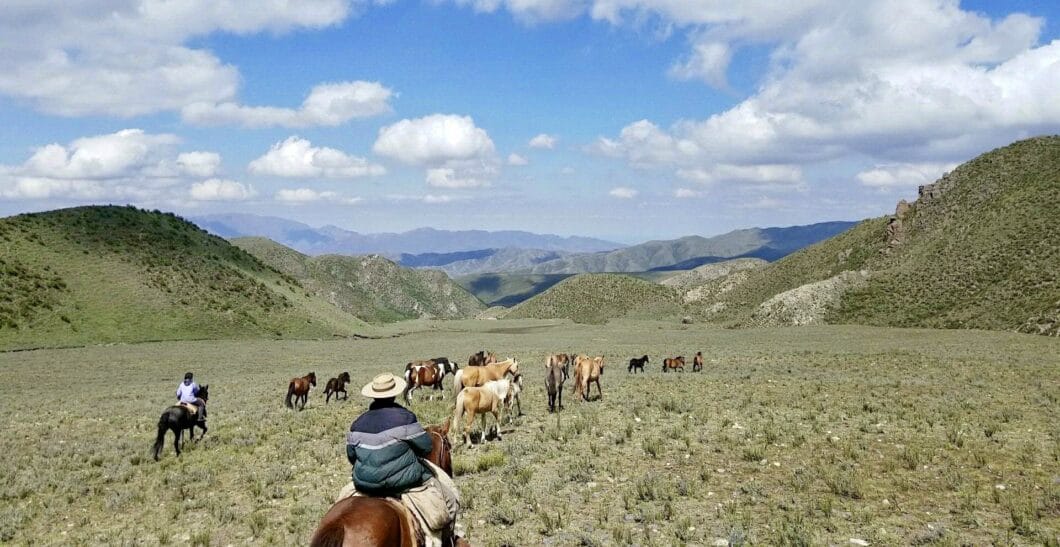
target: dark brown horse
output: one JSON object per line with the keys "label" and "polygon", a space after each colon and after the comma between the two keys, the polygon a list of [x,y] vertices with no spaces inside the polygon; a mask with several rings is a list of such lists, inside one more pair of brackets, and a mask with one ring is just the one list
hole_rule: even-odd
{"label": "dark brown horse", "polygon": [[704,360],[701,351],[697,351],[694,357],[692,371],[695,372],[701,372],[703,368]]}
{"label": "dark brown horse", "polygon": [[468,361],[468,366],[483,366],[497,362],[496,353],[483,350],[471,355]]}
{"label": "dark brown horse", "polygon": [[675,358],[668,358],[664,359],[663,364],[662,371],[664,372],[680,370],[682,372],[684,372],[685,361],[683,355]]}
{"label": "dark brown horse", "polygon": [[647,354],[639,358],[631,358],[629,361],[628,372],[632,373],[638,370],[641,372],[644,372],[644,367],[649,361]]}
{"label": "dark brown horse", "polygon": [[[317,547],[361,546],[370,547],[377,546],[416,547],[415,533],[410,527],[412,520],[400,502],[379,497],[356,496],[345,498],[335,503],[324,516],[310,540],[310,546]],[[426,459],[435,464],[452,476],[451,446],[448,436],[450,423],[448,419],[444,424],[425,428],[432,439],[432,450]],[[450,536],[444,539],[446,546],[470,547],[467,541]]]}
{"label": "dark brown horse", "polygon": [[[289,388],[285,400],[285,404],[288,408],[292,408],[300,402],[299,410],[304,409],[311,386],[315,387],[317,384],[315,372],[311,372],[304,377],[291,379],[289,383]],[[292,397],[294,398],[293,404]]]}
{"label": "dark brown horse", "polygon": [[[181,404],[168,407],[162,414],[158,423],[158,432],[153,449],[154,459],[157,461],[163,448],[165,436],[168,431],[174,431],[174,445],[177,457],[181,452],[182,434],[184,430],[190,430],[189,437],[195,441],[194,432],[196,426],[202,429],[201,439],[208,430],[205,421],[198,421],[196,413]],[[209,401],[208,385],[204,385],[199,388],[198,397],[204,401]]]}
{"label": "dark brown horse", "polygon": [[326,404],[328,403],[332,394],[334,394],[337,401],[339,392],[343,393],[343,400],[348,400],[348,394],[345,385],[351,381],[349,372],[343,372],[336,378],[332,378],[328,380],[325,390],[326,398]]}
{"label": "dark brown horse", "polygon": [[551,413],[563,408],[562,401],[562,386],[569,376],[569,368],[571,363],[571,359],[570,355],[563,353],[549,355],[546,361],[546,377],[545,381],[548,398],[549,412]]}

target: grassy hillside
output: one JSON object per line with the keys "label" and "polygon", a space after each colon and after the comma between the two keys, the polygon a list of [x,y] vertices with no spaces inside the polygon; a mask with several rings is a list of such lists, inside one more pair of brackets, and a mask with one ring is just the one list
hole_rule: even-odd
{"label": "grassy hillside", "polygon": [[966,163],[925,189],[922,195],[901,217],[897,234],[888,233],[888,217],[866,220],[847,232],[796,253],[753,273],[718,299],[702,301],[701,312],[718,319],[748,323],[763,302],[780,293],[835,277],[845,271],[868,270],[868,280],[846,291],[822,318],[831,322],[902,326],[999,329],[1057,335],[1060,331],[1060,189],[1060,136],[1027,139],[993,151]]}
{"label": "grassy hillside", "polygon": [[730,274],[736,271],[756,269],[768,264],[765,260],[754,258],[741,258],[715,263],[702,265],[691,270],[676,273],[659,281],[661,283],[679,290],[687,291],[710,281]]}
{"label": "grassy hillside", "polygon": [[527,271],[534,273],[632,272],[640,272],[664,269],[691,269],[706,263],[718,262],[729,258],[752,257],[774,260],[806,246],[833,236],[849,228],[854,223],[846,222],[827,222],[812,225],[777,228],[755,228],[738,230],[709,238],[690,236],[673,240],[653,241],[609,252],[579,254],[537,264]]}
{"label": "grassy hillside", "polygon": [[938,197],[920,198],[905,222],[905,241],[883,260],[881,273],[872,277],[868,285],[845,296],[833,319],[837,321],[884,325],[1000,329],[1060,335],[1060,145],[1060,136],[1023,140],[981,156],[961,166],[934,186]]}
{"label": "grassy hillside", "polygon": [[610,319],[623,317],[640,318],[654,318],[675,317],[682,312],[677,291],[665,286],[626,275],[612,274],[582,274],[567,279],[544,292],[514,307],[505,317],[510,318],[566,318],[581,323],[603,323]]}
{"label": "grassy hillside", "polygon": [[328,310],[327,306],[306,297],[297,281],[270,268],[248,254],[172,214],[109,206],[77,208],[0,218],[0,348],[9,348],[164,339],[214,338],[269,336],[329,337],[335,334],[351,334],[365,325],[354,318]]}
{"label": "grassy hillside", "polygon": [[309,291],[348,313],[372,322],[383,322],[417,318],[471,318],[486,308],[479,300],[448,278],[444,272],[433,270],[415,270],[401,267],[391,261],[376,255],[350,257],[335,255],[310,257],[265,238],[238,238],[233,243],[267,264],[299,281]]}
{"label": "grassy hillside", "polygon": [[525,274],[492,273],[463,276],[454,280],[488,306],[502,306],[511,307],[547,290],[556,284],[571,276],[570,274]]}

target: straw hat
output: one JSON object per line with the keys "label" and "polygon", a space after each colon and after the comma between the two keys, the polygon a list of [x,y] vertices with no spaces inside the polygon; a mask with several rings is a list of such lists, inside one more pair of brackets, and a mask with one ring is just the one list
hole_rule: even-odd
{"label": "straw hat", "polygon": [[402,379],[390,373],[383,373],[375,377],[370,383],[365,385],[361,390],[361,394],[367,397],[375,399],[379,399],[395,397],[403,392],[406,386],[406,382]]}

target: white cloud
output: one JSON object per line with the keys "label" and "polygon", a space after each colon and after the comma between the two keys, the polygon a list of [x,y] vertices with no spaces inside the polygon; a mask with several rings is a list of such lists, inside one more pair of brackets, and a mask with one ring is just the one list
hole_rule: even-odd
{"label": "white cloud", "polygon": [[492,156],[495,150],[493,142],[486,131],[476,126],[472,117],[447,114],[433,114],[425,117],[414,119],[405,119],[380,129],[373,150],[376,154],[394,159],[408,164],[419,165],[441,164],[451,160],[465,160]]}
{"label": "white cloud", "polygon": [[707,41],[694,44],[692,54],[686,61],[673,65],[670,70],[670,75],[681,80],[701,79],[715,88],[724,89],[728,88],[726,73],[730,63],[732,52],[728,45],[722,42],[715,42]]}
{"label": "white cloud", "polygon": [[294,128],[313,126],[336,126],[355,118],[371,117],[392,111],[388,102],[394,94],[392,90],[377,82],[354,81],[315,85],[299,109],[240,105],[234,102],[215,103],[209,102],[199,102],[187,105],[181,110],[184,121],[199,125],[239,125],[252,128],[276,126]]}
{"label": "white cloud", "polygon": [[428,194],[423,197],[423,202],[430,204],[449,203],[455,200],[452,196],[444,195],[434,195]]}
{"label": "white cloud", "polygon": [[546,149],[553,149],[558,139],[554,136],[543,133],[537,135],[530,140],[528,144],[531,148]]}
{"label": "white cloud", "polygon": [[226,179],[219,179],[213,178],[192,185],[188,193],[192,199],[198,201],[241,201],[246,200],[256,195],[256,193],[250,185]]}
{"label": "white cloud", "polygon": [[221,157],[218,153],[198,151],[194,152],[183,153],[178,156],[176,162],[182,171],[190,176],[203,177],[210,177],[216,174],[221,162]]}
{"label": "white cloud", "polygon": [[407,164],[425,167],[425,179],[429,186],[447,188],[470,188],[488,186],[499,171],[499,161],[496,156],[494,144],[486,131],[476,126],[472,117],[446,114],[433,114],[422,118],[406,119],[380,129],[373,150],[376,154],[394,159]]}
{"label": "white cloud", "polygon": [[253,189],[248,186],[215,178],[201,182],[204,177],[213,177],[221,161],[220,154],[204,151],[178,153],[179,138],[171,134],[151,134],[139,129],[124,129],[114,133],[78,138],[65,145],[55,143],[37,147],[21,165],[0,165],[0,198],[15,200],[61,200],[65,203],[71,202],[126,201],[141,203],[165,203],[186,202],[189,197],[215,200],[253,196]]}
{"label": "white cloud", "polygon": [[512,153],[508,156],[507,161],[508,165],[515,166],[524,166],[528,164],[528,160],[524,157],[516,153]]}
{"label": "white cloud", "polygon": [[920,185],[928,184],[936,180],[945,173],[954,169],[958,165],[953,163],[904,163],[900,164],[877,165],[872,169],[857,173],[856,178],[865,186],[880,188],[914,188]]}
{"label": "white cloud", "polygon": [[307,0],[303,2],[267,2],[248,4],[234,0],[188,0],[174,3],[154,0],[82,0],[78,2],[0,2],[0,89],[0,93],[26,101],[44,112],[70,116],[91,115],[134,116],[168,110],[178,110],[191,103],[223,103],[233,100],[238,90],[240,76],[236,68],[221,61],[211,51],[186,45],[191,39],[222,31],[242,35],[265,31],[280,33],[299,28],[320,28],[341,22],[351,13],[349,0]]}
{"label": "white cloud", "polygon": [[609,191],[609,195],[616,198],[623,199],[631,199],[637,196],[639,192],[637,190],[627,187],[615,187]]}
{"label": "white cloud", "polygon": [[502,7],[508,10],[519,19],[528,23],[569,19],[581,14],[588,2],[582,0],[454,0],[457,5],[470,7],[479,12],[492,13]]}
{"label": "white cloud", "polygon": [[383,166],[370,163],[366,159],[348,155],[339,150],[325,147],[313,147],[311,141],[295,136],[291,136],[283,141],[276,143],[265,154],[249,163],[248,172],[257,175],[298,178],[315,177],[338,178],[352,178],[385,174],[386,170]]}

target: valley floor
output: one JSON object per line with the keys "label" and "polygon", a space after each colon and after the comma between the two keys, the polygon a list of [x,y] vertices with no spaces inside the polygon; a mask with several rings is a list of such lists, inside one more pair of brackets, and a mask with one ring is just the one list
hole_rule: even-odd
{"label": "valley floor", "polygon": [[[747,544],[849,544],[852,538],[879,545],[939,542],[943,544],[1041,544],[1060,540],[1060,341],[1042,337],[978,331],[936,331],[834,326],[790,329],[721,330],[710,326],[628,321],[601,326],[515,321],[406,322],[390,329],[397,337],[365,340],[169,342],[0,354],[0,396],[6,413],[0,429],[0,542],[47,544],[304,544],[350,473],[344,450],[344,432],[367,404],[357,392],[378,371],[402,372],[408,360],[443,355],[462,361],[482,347],[519,359],[524,371],[523,415],[503,430],[503,440],[455,450],[458,479],[466,505],[463,522],[474,545]],[[158,419],[186,369],[211,388],[210,433],[176,459],[169,436],[161,463],[149,457]],[[567,383],[562,413],[548,415],[543,382],[544,355],[552,350],[606,355],[602,401],[576,402]],[[282,406],[288,379],[315,370],[321,382],[303,413]],[[707,362],[703,373],[660,373],[662,357],[703,351]],[[323,382],[347,369],[353,377],[349,401],[323,403]],[[413,408],[425,423],[441,422],[449,413],[452,399],[425,401],[419,392]],[[627,359],[647,353],[651,358],[647,374],[627,375]]]}

